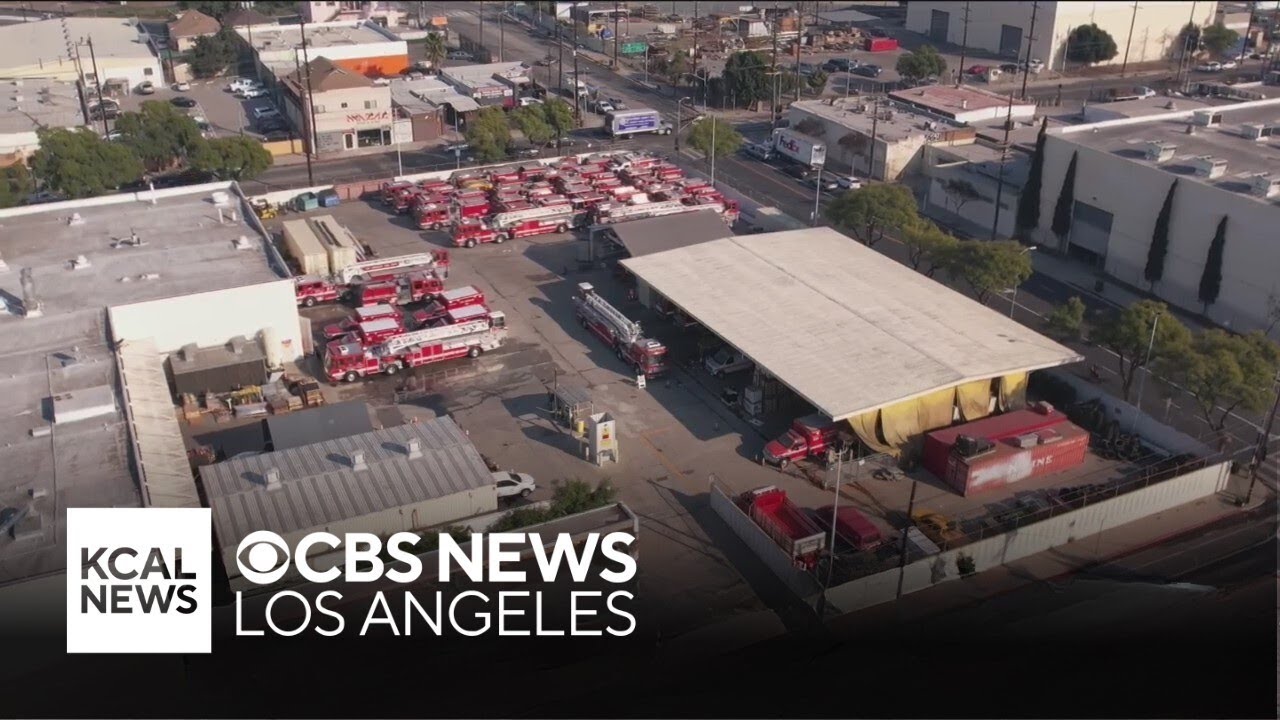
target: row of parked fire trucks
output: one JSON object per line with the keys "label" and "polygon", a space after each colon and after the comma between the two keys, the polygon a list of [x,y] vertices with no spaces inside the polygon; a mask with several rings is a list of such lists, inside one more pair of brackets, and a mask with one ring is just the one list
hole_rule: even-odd
{"label": "row of parked fire trucks", "polygon": [[567,157],[552,165],[533,164],[501,167],[478,174],[468,170],[450,180],[400,181],[385,183],[380,196],[384,204],[399,213],[410,214],[420,230],[452,229],[453,245],[463,247],[552,233],[563,233],[572,228],[699,211],[714,211],[731,225],[738,217],[738,206],[705,181],[686,177],[682,169],[658,157],[637,152],[584,158]]}
{"label": "row of parked fire trucks", "polygon": [[311,307],[319,303],[346,301],[358,307],[380,304],[399,305],[425,300],[442,291],[449,271],[450,259],[447,251],[440,250],[379,259],[370,259],[344,267],[331,277],[303,276],[295,278],[295,296],[299,306]]}

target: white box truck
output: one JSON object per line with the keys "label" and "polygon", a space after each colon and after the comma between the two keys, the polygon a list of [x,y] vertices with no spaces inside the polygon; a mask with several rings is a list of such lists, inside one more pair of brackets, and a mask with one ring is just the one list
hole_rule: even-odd
{"label": "white box truck", "polygon": [[786,127],[773,130],[772,141],[774,151],[782,155],[806,166],[813,167],[825,164],[826,156],[826,149],[825,145]]}
{"label": "white box truck", "polygon": [[655,133],[661,135],[671,134],[672,129],[670,124],[662,120],[657,110],[638,108],[607,113],[605,119],[605,129],[611,137],[620,137],[643,133]]}

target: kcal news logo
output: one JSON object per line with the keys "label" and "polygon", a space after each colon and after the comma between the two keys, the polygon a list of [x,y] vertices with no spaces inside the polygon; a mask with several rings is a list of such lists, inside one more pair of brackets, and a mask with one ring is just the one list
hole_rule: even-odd
{"label": "kcal news logo", "polygon": [[67,522],[67,653],[207,653],[211,651],[211,518],[209,509],[171,509],[69,508]]}

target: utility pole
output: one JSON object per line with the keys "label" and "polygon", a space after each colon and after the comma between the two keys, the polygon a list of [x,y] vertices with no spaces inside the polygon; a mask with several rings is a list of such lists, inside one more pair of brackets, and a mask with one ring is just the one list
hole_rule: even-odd
{"label": "utility pole", "polygon": [[1260,468],[1266,462],[1269,452],[1269,445],[1274,424],[1280,405],[1280,374],[1276,379],[1276,396],[1265,427],[1260,434],[1250,475],[1250,482],[1246,495],[1242,504],[1247,505],[1250,501]]}
{"label": "utility pole", "polygon": [[965,56],[967,51],[967,38],[970,19],[970,2],[966,1],[964,7],[963,26],[961,48],[961,52],[959,60],[959,66],[956,71],[956,75],[955,86],[958,87],[963,83],[964,73]]}
{"label": "utility pole", "polygon": [[[564,77],[563,56],[563,42],[561,36],[561,26],[557,18],[553,18],[555,29],[556,44],[558,48],[559,57],[557,63],[557,69],[559,77],[558,82],[558,95],[563,95],[563,81]],[[557,149],[560,147],[557,144]]]}
{"label": "utility pole", "polygon": [[1036,39],[1035,30],[1039,2],[1033,2],[1032,13],[1027,42],[1027,48],[1022,70],[1023,77],[1020,97],[1025,100],[1026,98],[1027,85],[1030,72],[1029,70],[1033,44]]}
{"label": "utility pole", "polygon": [[578,64],[578,22],[576,18],[573,18],[574,28],[574,47],[572,51],[572,55],[574,66],[574,88],[573,88],[575,108],[575,124],[582,122],[580,114],[581,110],[580,105],[581,96],[579,83],[580,79]]}
{"label": "utility pole", "polygon": [[877,96],[873,108],[873,121],[872,132],[869,150],[868,169],[867,174],[869,179],[875,179],[874,170],[874,164],[876,149],[878,122],[880,98]]}
{"label": "utility pole", "polygon": [[794,47],[796,84],[795,89],[795,100],[799,101],[801,97],[801,85],[799,72],[800,58],[800,49],[804,26],[803,17],[803,7],[804,3],[797,3],[797,34]]}
{"label": "utility pole", "polygon": [[313,170],[312,165],[316,142],[316,124],[309,59],[305,31],[305,21],[301,21],[300,26],[300,32],[303,55],[303,64],[305,73],[307,117],[309,126],[306,141],[308,151],[306,155],[308,179],[308,186],[314,186]]}
{"label": "utility pole", "polygon": [[[484,0],[479,0],[477,4],[477,13],[479,20],[479,30],[478,51],[484,48],[483,36],[484,26]],[[488,54],[486,48],[485,51],[486,57]]]}
{"label": "utility pole", "polygon": [[505,42],[504,21],[504,17],[506,9],[506,2],[504,1],[502,6],[500,9],[499,20],[500,42],[498,62],[504,62]]}
{"label": "utility pole", "polygon": [[96,61],[96,57],[91,36],[89,36],[87,43],[89,48],[92,66],[94,71],[95,82],[99,102],[98,107],[101,113],[104,131],[104,137],[109,134],[106,109],[103,98],[102,91],[102,87],[104,80],[100,77]]}
{"label": "utility pole", "polygon": [[1136,22],[1136,15],[1139,8],[1138,0],[1135,0],[1133,4],[1133,12],[1131,18],[1131,22],[1126,43],[1125,53],[1120,72],[1120,76],[1122,79],[1125,75],[1131,45],[1132,35]]}
{"label": "utility pole", "polygon": [[[1192,35],[1189,32],[1183,40],[1183,45],[1175,78],[1175,84],[1180,90],[1183,86],[1182,80],[1184,76],[1185,68],[1188,63],[1193,50],[1191,46]],[[1196,28],[1195,17],[1195,11],[1197,2],[1194,0],[1191,4],[1191,13],[1188,25]]]}
{"label": "utility pole", "polygon": [[1013,92],[1009,96],[1005,126],[1004,140],[1002,146],[996,199],[991,234],[991,240],[995,240],[998,233],[998,226],[1000,214],[1005,170],[1009,146],[1009,140],[1012,123]]}
{"label": "utility pole", "polygon": [[[619,66],[619,26],[619,21],[620,3],[616,0],[614,1],[614,26],[613,39],[614,43],[613,64],[613,68],[616,72]],[[629,28],[629,20],[628,25]]]}
{"label": "utility pole", "polygon": [[[693,73],[694,77],[698,77],[698,65],[699,61],[698,48],[699,30],[698,26],[699,12],[698,1],[693,2],[693,42],[692,55]],[[704,84],[704,109],[705,107],[705,82]]]}
{"label": "utility pole", "polygon": [[778,92],[778,71],[777,67],[778,53],[778,27],[779,21],[777,0],[773,4],[773,12],[771,24],[772,40],[772,61],[771,74],[773,78],[771,100],[771,129],[776,128],[777,124]]}

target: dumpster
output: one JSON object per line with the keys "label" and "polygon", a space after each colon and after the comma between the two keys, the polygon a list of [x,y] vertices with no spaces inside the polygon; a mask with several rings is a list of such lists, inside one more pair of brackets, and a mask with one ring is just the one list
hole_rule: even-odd
{"label": "dumpster", "polygon": [[297,196],[294,200],[294,209],[301,212],[313,210],[320,206],[317,194],[308,192]]}

